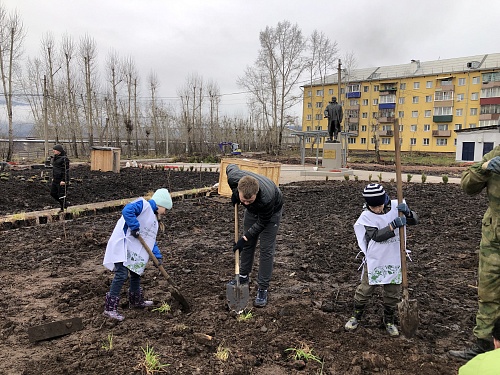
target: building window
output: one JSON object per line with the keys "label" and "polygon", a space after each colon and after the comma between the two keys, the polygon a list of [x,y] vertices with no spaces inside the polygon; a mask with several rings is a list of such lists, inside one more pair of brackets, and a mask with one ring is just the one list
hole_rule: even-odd
{"label": "building window", "polygon": [[500,97],[500,87],[490,87],[492,88],[482,89],[481,92],[481,98],[487,98],[496,97]]}
{"label": "building window", "polygon": [[439,146],[446,146],[447,144],[447,139],[445,138],[437,138],[436,141],[436,145]]}
{"label": "building window", "polygon": [[413,96],[412,101],[413,104],[418,104],[419,100],[419,97],[417,96]]}
{"label": "building window", "polygon": [[412,132],[416,132],[418,127],[416,126],[418,125],[414,124],[410,126],[411,133]]}
{"label": "building window", "polygon": [[368,118],[368,113],[367,112],[363,112],[362,114],[362,118]]}
{"label": "building window", "polygon": [[360,84],[352,84],[347,87],[348,92],[360,92],[360,86],[361,88]]}
{"label": "building window", "polygon": [[363,106],[367,106],[369,103],[368,104],[368,99],[363,99],[362,104]]}
{"label": "building window", "polygon": [[424,113],[424,117],[431,117],[431,110],[425,110]]}
{"label": "building window", "polygon": [[410,138],[410,145],[415,146],[417,142],[417,139],[415,138]]}
{"label": "building window", "polygon": [[456,109],[456,116],[462,116],[463,114],[463,109]]}
{"label": "building window", "polygon": [[378,112],[372,112],[372,118],[378,118]]}
{"label": "building window", "polygon": [[438,124],[438,130],[441,131],[447,131],[448,129],[448,124]]}
{"label": "building window", "polygon": [[448,115],[452,115],[452,107],[435,107],[434,110],[434,115],[437,116]]}
{"label": "building window", "polygon": [[373,99],[373,105],[378,105],[378,99]]}
{"label": "building window", "polygon": [[313,138],[309,137],[306,137],[306,143],[311,143],[311,139]]}
{"label": "building window", "polygon": [[359,101],[356,99],[353,99],[349,100],[349,105],[352,106],[357,106],[359,105]]}
{"label": "building window", "polygon": [[404,118],[404,111],[398,111],[398,118]]}
{"label": "building window", "polygon": [[432,88],[432,81],[427,81],[426,84],[426,88]]}
{"label": "building window", "polygon": [[478,100],[479,95],[478,94],[477,92],[473,93],[471,95],[471,100]]}
{"label": "building window", "polygon": [[316,96],[321,96],[322,98],[323,94],[323,90],[316,90]]}
{"label": "building window", "polygon": [[316,114],[315,117],[316,120],[322,120],[323,119],[323,115],[321,114]]}
{"label": "building window", "polygon": [[464,99],[464,95],[463,93],[461,94],[457,94],[457,101],[463,101]]}
{"label": "building window", "polygon": [[478,76],[474,77],[472,79],[472,84],[479,84],[480,82],[480,77]]}
{"label": "building window", "polygon": [[404,97],[400,97],[398,100],[399,105],[400,104],[404,104],[405,102],[405,98]]}
{"label": "building window", "polygon": [[400,86],[400,90],[405,90],[406,88],[406,83],[401,83]]}
{"label": "building window", "polygon": [[466,80],[465,78],[459,78],[458,81],[458,86],[465,86]]}
{"label": "building window", "polygon": [[360,143],[362,144],[366,144],[367,142],[366,143],[366,138],[361,138]]}
{"label": "building window", "polygon": [[388,95],[380,96],[379,102],[382,104],[391,103],[391,104],[396,103],[396,98],[395,94],[392,94]]}
{"label": "building window", "polygon": [[308,90],[307,92],[307,96],[310,97],[312,96],[312,94],[311,90]]}
{"label": "building window", "polygon": [[[311,131],[311,126],[307,126],[306,132],[307,131]],[[306,141],[309,142],[311,141]],[[308,139],[310,139],[309,137]]]}
{"label": "building window", "polygon": [[373,88],[374,86],[374,91],[377,92],[379,91],[379,85],[374,85]]}
{"label": "building window", "polygon": [[477,112],[477,108],[471,108],[470,111],[470,115],[473,116],[477,115],[478,111]]}
{"label": "building window", "polygon": [[366,125],[362,125],[361,127],[361,131],[366,132],[367,130],[367,126]]}
{"label": "building window", "polygon": [[470,125],[469,123],[469,128],[476,128],[476,124],[475,123],[471,123]]}
{"label": "building window", "polygon": [[391,138],[384,137],[381,139],[381,143],[384,145],[390,145],[391,143]]}
{"label": "building window", "polygon": [[317,130],[321,131],[322,129],[321,125],[317,125],[319,126],[316,126],[316,130]]}
{"label": "building window", "polygon": [[322,108],[323,106],[323,102],[316,102],[316,108]]}
{"label": "building window", "polygon": [[418,118],[418,111],[412,111],[412,118]]}
{"label": "building window", "polygon": [[430,124],[424,124],[424,132],[426,132],[430,131]]}
{"label": "building window", "polygon": [[308,114],[306,117],[306,120],[310,121],[312,119],[312,115]]}
{"label": "building window", "polygon": [[424,138],[423,140],[423,144],[424,146],[428,146],[430,144],[429,139],[430,138]]}
{"label": "building window", "polygon": [[462,128],[462,124],[455,124],[455,125],[454,129],[457,130],[461,130]]}
{"label": "building window", "polygon": [[333,91],[334,93],[333,89],[329,89],[328,93],[330,94],[328,95],[333,95]]}
{"label": "building window", "polygon": [[352,137],[349,137],[348,140],[348,144],[355,144],[356,142],[356,138]]}
{"label": "building window", "polygon": [[418,82],[414,82],[413,87],[415,89],[419,89],[420,87],[420,83]]}
{"label": "building window", "polygon": [[312,108],[312,103],[308,102],[307,104],[307,108]]}
{"label": "building window", "polygon": [[363,86],[363,91],[365,92],[369,92],[369,86]]}
{"label": "building window", "polygon": [[437,91],[436,93],[435,91],[434,100],[437,101],[442,101],[453,100],[453,92],[451,91]]}
{"label": "building window", "polygon": [[392,131],[392,125],[383,125],[382,128],[383,131]]}
{"label": "building window", "polygon": [[425,101],[428,102],[432,102],[432,95],[428,95],[425,97]]}

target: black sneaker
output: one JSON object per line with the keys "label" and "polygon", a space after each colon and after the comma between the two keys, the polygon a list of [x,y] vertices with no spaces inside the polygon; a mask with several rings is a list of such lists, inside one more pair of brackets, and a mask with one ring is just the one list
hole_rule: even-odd
{"label": "black sneaker", "polygon": [[267,304],[268,295],[268,291],[263,289],[258,288],[257,294],[256,298],[254,302],[254,306],[257,307],[265,307]]}
{"label": "black sneaker", "polygon": [[[248,275],[239,275],[239,281],[240,285],[249,284],[249,279]],[[234,285],[236,284],[236,280],[234,279],[229,282],[230,285]]]}

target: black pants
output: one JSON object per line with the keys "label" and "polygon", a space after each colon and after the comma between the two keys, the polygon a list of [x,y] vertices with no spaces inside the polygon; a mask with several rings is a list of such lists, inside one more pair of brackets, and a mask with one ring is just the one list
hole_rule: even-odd
{"label": "black pants", "polygon": [[53,181],[51,186],[51,190],[50,194],[60,205],[62,210],[65,208],[66,198],[66,185],[60,185],[60,181]]}
{"label": "black pants", "polygon": [[328,128],[329,138],[332,139],[337,139],[338,133],[340,132],[341,128],[339,121],[335,120],[329,120]]}

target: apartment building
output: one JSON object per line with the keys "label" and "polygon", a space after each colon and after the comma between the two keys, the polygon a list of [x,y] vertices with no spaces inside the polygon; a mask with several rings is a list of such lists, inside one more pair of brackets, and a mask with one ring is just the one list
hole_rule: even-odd
{"label": "apartment building", "polygon": [[[302,127],[302,131],[327,130],[328,125],[323,113],[328,103],[334,95],[342,105],[344,112],[343,131],[348,132],[347,139],[349,150],[374,150],[377,141],[381,150],[394,151],[394,126],[399,126],[401,147],[401,151],[442,152],[455,153],[457,146],[456,130],[498,125],[500,116],[500,53],[496,53],[441,60],[429,61],[412,60],[406,64],[372,68],[356,69],[347,73],[341,70],[339,95],[339,77],[337,73],[327,76],[324,82],[316,81],[311,84],[302,86],[304,93]],[[314,140],[306,140],[306,144]]]}

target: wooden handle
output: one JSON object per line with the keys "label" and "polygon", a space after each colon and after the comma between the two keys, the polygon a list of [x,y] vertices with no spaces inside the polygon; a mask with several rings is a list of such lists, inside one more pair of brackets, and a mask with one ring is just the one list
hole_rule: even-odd
{"label": "wooden handle", "polygon": [[[234,206],[234,213],[235,229],[234,231],[235,243],[237,242],[239,238],[238,221],[238,206],[236,203]],[[239,250],[238,248],[235,252],[235,275],[239,275]]]}
{"label": "wooden handle", "polygon": [[[399,123],[397,118],[394,124],[395,148],[396,177],[397,189],[397,197],[398,203],[402,203],[403,201],[402,181],[401,162],[400,148],[399,129]],[[404,226],[399,228],[400,246],[401,261],[402,281],[403,292],[404,294],[408,287],[406,259],[405,234]],[[399,213],[400,216],[403,213]]]}
{"label": "wooden handle", "polygon": [[158,260],[152,251],[140,234],[137,238],[141,243],[144,248],[145,248],[156,267],[158,267],[163,276],[164,276],[170,285],[174,286],[176,286],[175,285],[168,274],[167,273],[163,266],[164,265],[160,265]]}

